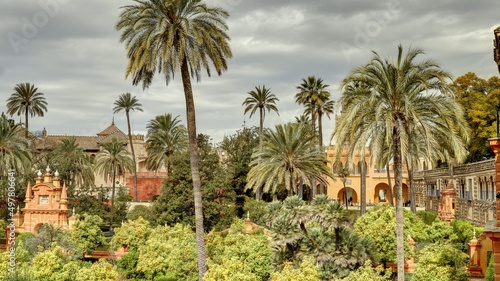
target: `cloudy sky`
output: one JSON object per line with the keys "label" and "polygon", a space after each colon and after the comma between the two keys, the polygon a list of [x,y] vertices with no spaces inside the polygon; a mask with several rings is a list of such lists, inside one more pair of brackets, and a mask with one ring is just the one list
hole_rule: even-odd
{"label": "cloudy sky", "polygon": [[[255,86],[266,85],[279,99],[279,116],[273,113],[266,116],[265,127],[294,120],[304,109],[294,102],[296,87],[307,76],[314,75],[322,78],[328,84],[334,100],[340,98],[338,84],[351,69],[369,61],[372,49],[385,58],[395,58],[398,44],[424,48],[426,56],[437,60],[456,77],[471,71],[484,78],[499,74],[493,60],[493,29],[500,25],[500,2],[496,0],[471,1],[467,0],[358,0],[207,0],[207,4],[223,7],[231,14],[228,21],[233,57],[229,62],[228,71],[221,76],[202,77],[202,82],[193,84],[197,114],[198,132],[210,135],[215,143],[221,141],[224,135],[230,135],[243,126],[258,126],[258,116],[244,116],[241,103]],[[179,75],[167,86],[162,78],[157,76],[149,89],[145,90],[140,86],[135,87],[124,75],[127,60],[124,47],[119,41],[120,34],[115,29],[121,7],[133,2],[128,0],[0,0],[0,111],[6,111],[6,99],[11,95],[16,84],[27,82],[35,84],[48,101],[48,111],[45,116],[30,119],[30,131],[47,129],[48,134],[71,135],[93,135],[111,124],[113,103],[121,93],[129,92],[138,97],[145,111],[132,113],[133,133],[144,133],[147,122],[158,114],[171,113],[185,121],[184,97]],[[124,113],[114,116],[117,125],[126,133],[126,121]],[[325,120],[325,136],[329,136],[334,126],[333,121]]]}

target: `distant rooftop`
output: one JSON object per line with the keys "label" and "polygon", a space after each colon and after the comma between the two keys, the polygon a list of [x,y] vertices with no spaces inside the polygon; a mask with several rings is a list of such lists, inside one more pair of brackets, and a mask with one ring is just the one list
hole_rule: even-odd
{"label": "distant rooftop", "polygon": [[37,142],[36,145],[38,149],[42,149],[44,147],[52,147],[58,144],[60,140],[70,138],[74,138],[77,145],[81,147],[86,151],[99,151],[100,149],[99,144],[109,141],[114,137],[121,141],[128,142],[127,135],[120,130],[113,122],[112,124],[102,131],[96,134],[96,136],[80,136],[58,135],[47,135],[45,129],[42,133],[42,139]]}

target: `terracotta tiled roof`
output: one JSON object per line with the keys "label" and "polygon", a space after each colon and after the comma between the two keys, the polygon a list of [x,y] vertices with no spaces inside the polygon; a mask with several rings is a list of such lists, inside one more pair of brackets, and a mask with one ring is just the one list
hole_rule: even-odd
{"label": "terracotta tiled roof", "polygon": [[47,135],[45,139],[46,145],[46,146],[51,147],[53,147],[57,145],[62,139],[66,139],[71,137],[75,138],[75,143],[79,146],[85,150],[99,150],[99,146],[97,142],[99,138],[98,136],[77,136],[57,135]]}
{"label": "terracotta tiled roof", "polygon": [[102,131],[97,134],[97,136],[80,136],[58,135],[48,135],[44,138],[36,142],[37,149],[48,148],[54,147],[63,139],[74,137],[77,145],[81,147],[87,151],[99,151],[100,149],[99,144],[109,141],[114,137],[121,141],[129,143],[128,142],[127,134],[123,133],[114,123]]}
{"label": "terracotta tiled roof", "polygon": [[117,132],[119,132],[124,135],[125,135],[113,122],[111,125],[106,128],[102,131],[98,133],[97,132],[97,136],[107,136],[113,134]]}

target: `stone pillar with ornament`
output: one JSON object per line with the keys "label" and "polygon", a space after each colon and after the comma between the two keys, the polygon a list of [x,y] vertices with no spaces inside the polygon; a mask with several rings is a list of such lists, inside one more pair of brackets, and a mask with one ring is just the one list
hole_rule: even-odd
{"label": "stone pillar with ornament", "polygon": [[[491,148],[495,155],[495,182],[496,204],[496,219],[488,222],[487,223],[484,229],[484,233],[492,240],[492,248],[494,259],[494,270],[495,280],[500,280],[500,124],[499,119],[500,105],[497,105],[496,119],[497,133],[497,137],[489,139],[490,148]],[[494,58],[500,73],[500,26],[494,30]]]}
{"label": "stone pillar with ornament", "polygon": [[441,220],[448,221],[450,224],[455,218],[455,205],[457,193],[453,184],[451,180],[450,180],[446,186],[446,188],[440,193],[441,199],[438,212],[438,218]]}
{"label": "stone pillar with ornament", "polygon": [[472,240],[469,242],[470,256],[470,265],[468,268],[469,273],[470,271],[470,276],[480,278],[484,277],[481,266],[481,261],[480,256],[482,244],[481,243],[476,237],[476,234],[474,230],[474,235]]}

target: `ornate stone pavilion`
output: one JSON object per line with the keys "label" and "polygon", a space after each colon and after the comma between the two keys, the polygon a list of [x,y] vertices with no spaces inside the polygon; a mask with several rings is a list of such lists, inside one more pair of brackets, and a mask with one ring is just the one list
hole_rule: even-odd
{"label": "ornate stone pavilion", "polygon": [[[37,140],[36,144],[38,150],[46,149],[50,149],[54,147],[62,140],[70,137],[74,138],[77,145],[84,149],[84,151],[94,156],[100,151],[100,144],[107,142],[114,138],[127,143],[128,150],[131,151],[131,145],[133,145],[137,164],[136,168],[138,176],[138,201],[150,201],[156,195],[160,194],[162,182],[167,176],[165,171],[154,172],[148,171],[145,167],[146,154],[144,136],[139,134],[132,136],[132,144],[129,143],[127,135],[122,131],[113,123],[94,136],[78,136],[56,135],[48,135],[44,128],[41,138]],[[118,177],[117,182],[117,187],[121,187],[128,188],[130,196],[134,196],[133,183],[133,173],[127,173]],[[111,186],[110,182],[105,180],[100,174],[95,174],[95,186]]]}
{"label": "ornate stone pavilion", "polygon": [[29,182],[26,190],[25,201],[25,206],[22,210],[22,215],[18,210],[14,217],[16,228],[16,232],[29,232],[37,234],[41,226],[45,223],[49,223],[64,230],[68,230],[76,219],[75,216],[68,218],[69,209],[68,208],[68,196],[65,184],[61,185],[57,170],[54,175],[48,166],[44,175],[38,170],[38,176],[35,180],[35,185],[31,186]]}

